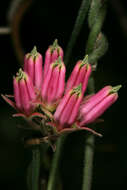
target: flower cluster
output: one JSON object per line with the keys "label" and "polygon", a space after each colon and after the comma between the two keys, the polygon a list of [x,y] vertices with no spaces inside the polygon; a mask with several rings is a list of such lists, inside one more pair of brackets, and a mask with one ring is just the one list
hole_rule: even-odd
{"label": "flower cluster", "polygon": [[92,122],[95,122],[98,117],[109,107],[117,100],[118,96],[117,92],[121,86],[121,85],[115,87],[107,86],[102,89],[94,95],[89,95],[84,98],[84,94],[86,90],[89,78],[92,70],[91,66],[88,62],[88,56],[86,55],[84,59],[77,62],[69,78],[65,84],[65,78],[66,68],[63,61],[63,51],[61,47],[57,44],[56,40],[51,47],[50,45],[47,51],[46,50],[44,65],[42,55],[38,52],[35,46],[31,52],[31,53],[26,54],[24,60],[24,69],[19,69],[19,71],[13,79],[14,97],[14,103],[6,96],[2,97],[12,106],[16,109],[18,113],[14,116],[22,116],[26,118],[31,118],[34,116],[40,116],[45,120],[45,124],[51,126],[56,129],[57,132],[68,131],[83,129],[93,132],[92,129],[87,128],[86,125]]}

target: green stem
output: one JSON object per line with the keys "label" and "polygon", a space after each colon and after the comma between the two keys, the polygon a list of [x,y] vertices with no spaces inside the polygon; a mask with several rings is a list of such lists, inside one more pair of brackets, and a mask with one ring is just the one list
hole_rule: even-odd
{"label": "green stem", "polygon": [[91,28],[91,29],[88,39],[86,49],[86,53],[89,54],[94,50],[94,48],[96,41],[97,38],[99,33],[100,33],[104,20],[106,14],[106,10],[105,3],[99,10],[99,11],[95,19],[95,21]]}
{"label": "green stem", "polygon": [[58,169],[60,163],[61,155],[63,149],[63,145],[65,141],[66,135],[63,135],[60,137],[59,138],[56,145],[56,151],[53,157],[51,168],[49,178],[47,190],[56,190],[56,182],[58,178],[58,172],[59,174]]}
{"label": "green stem", "polygon": [[99,38],[98,42],[96,42],[96,47],[93,51],[93,52],[89,54],[89,62],[92,64],[98,61],[98,59],[99,59],[104,55],[108,48],[108,43],[106,38],[101,32],[99,35],[100,40]]}
{"label": "green stem", "polygon": [[93,165],[93,160],[94,150],[94,146],[95,138],[93,134],[90,134],[87,138],[85,146],[84,163],[83,178],[83,183],[82,190],[90,190],[91,188],[92,175]]}
{"label": "green stem", "polygon": [[[91,189],[92,179],[93,164],[94,148],[94,146],[95,138],[93,134],[89,134],[87,137],[85,144],[84,158],[84,162],[83,177],[83,181],[82,190],[89,190]],[[95,92],[94,85],[94,79],[92,76],[89,80],[88,87],[89,93],[93,93]]]}
{"label": "green stem", "polygon": [[39,190],[39,179],[40,163],[40,148],[39,146],[35,146],[34,148],[33,146],[32,153],[32,160],[28,168],[27,180],[28,188],[30,190]]}
{"label": "green stem", "polygon": [[[90,8],[88,20],[89,26],[91,30],[89,35],[87,44],[86,49],[86,53],[90,54],[89,55],[89,62],[92,63],[96,62],[105,52],[106,51],[108,46],[107,43],[106,39],[102,33],[101,34],[101,29],[103,24],[106,13],[106,8],[105,3],[101,5],[102,1],[100,0],[92,0],[91,6]],[[84,160],[83,179],[83,183],[82,190],[90,190],[91,188],[92,180],[93,164],[94,148],[95,138],[92,133],[87,138],[85,143]],[[94,80],[93,75],[89,80],[88,86],[89,92],[89,93],[93,93],[95,92],[94,85]],[[100,37],[99,35],[100,33]]]}
{"label": "green stem", "polygon": [[86,15],[90,5],[91,0],[82,0],[81,6],[80,6],[76,20],[74,26],[70,39],[67,46],[65,57],[65,64],[67,65],[69,61],[72,51],[78,36],[80,32],[84,22]]}
{"label": "green stem", "polygon": [[32,190],[38,190],[39,188],[39,178],[40,164],[40,150],[38,146],[37,146],[33,149],[32,153],[33,152],[32,168]]}

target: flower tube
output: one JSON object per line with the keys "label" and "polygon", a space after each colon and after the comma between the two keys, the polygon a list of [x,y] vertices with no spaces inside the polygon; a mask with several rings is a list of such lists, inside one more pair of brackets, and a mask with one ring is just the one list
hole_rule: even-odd
{"label": "flower tube", "polygon": [[88,124],[94,121],[101,115],[105,112],[105,110],[109,108],[117,99],[118,98],[118,94],[117,92],[121,87],[121,85],[119,85],[115,87],[107,86],[105,87],[96,94],[89,98],[86,102],[87,103],[82,104],[81,107],[79,116],[80,120],[80,125],[82,126],[86,124]]}
{"label": "flower tube", "polygon": [[80,84],[81,82],[82,86],[82,92],[84,93],[86,89],[88,82],[89,77],[91,73],[91,67],[89,63],[88,62],[88,55],[86,55],[84,59],[79,61],[78,61],[73,70],[67,82],[66,89],[65,93],[66,91],[66,93],[72,88]]}
{"label": "flower tube", "polygon": [[14,93],[14,97],[16,106],[19,111],[25,113],[26,115],[30,115],[33,111],[35,108],[34,104],[33,106],[31,102],[33,100],[35,100],[36,96],[35,94],[33,85],[30,78],[27,74],[28,73],[23,72],[20,68],[19,72],[16,77],[14,77],[13,81]]}
{"label": "flower tube", "polygon": [[50,64],[48,72],[43,82],[42,87],[41,93],[42,97],[42,100],[45,104],[47,108],[52,110],[52,106],[57,103],[62,96],[64,91],[65,79],[65,73],[66,71],[65,66],[62,60],[61,61],[61,57],[59,57],[56,61],[51,64]]}
{"label": "flower tube", "polygon": [[54,115],[54,117],[55,121],[59,123],[59,127],[58,131],[59,130],[73,124],[74,123],[78,113],[80,104],[82,100],[82,95],[81,84],[76,87],[72,89],[66,94],[65,95],[62,99],[58,106]]}
{"label": "flower tube", "polygon": [[44,79],[49,69],[50,64],[58,59],[58,57],[61,57],[62,62],[63,60],[63,50],[62,49],[58,44],[57,40],[55,40],[53,44],[54,45],[49,46],[49,47],[46,52],[45,57],[44,72]]}
{"label": "flower tube", "polygon": [[35,86],[39,91],[42,84],[42,75],[43,77],[42,68],[42,56],[39,52],[38,54],[37,50],[35,46],[32,51],[31,52],[31,53],[26,54],[24,60],[24,71],[27,72],[30,77],[32,81],[34,86]]}

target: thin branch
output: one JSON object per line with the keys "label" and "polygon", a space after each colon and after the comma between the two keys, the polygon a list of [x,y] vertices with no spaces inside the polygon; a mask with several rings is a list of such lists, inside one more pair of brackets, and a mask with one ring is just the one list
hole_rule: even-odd
{"label": "thin branch", "polygon": [[82,27],[87,13],[90,5],[91,0],[82,0],[81,6],[80,6],[76,20],[74,26],[71,36],[69,40],[69,42],[67,46],[65,57],[65,64],[67,65],[69,60],[74,46],[76,42],[78,36],[80,32]]}
{"label": "thin branch", "polygon": [[63,146],[65,141],[66,135],[63,135],[60,137],[59,138],[56,145],[56,151],[53,157],[52,164],[49,177],[48,185],[47,190],[56,190],[56,182],[58,178],[58,169],[61,157],[62,149],[63,151]]}

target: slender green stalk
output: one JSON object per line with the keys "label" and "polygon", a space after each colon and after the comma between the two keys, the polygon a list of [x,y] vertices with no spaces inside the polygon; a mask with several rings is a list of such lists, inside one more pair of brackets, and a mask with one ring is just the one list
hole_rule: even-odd
{"label": "slender green stalk", "polygon": [[82,0],[81,6],[80,6],[77,17],[75,23],[70,39],[67,46],[65,57],[65,64],[67,65],[69,61],[72,51],[78,36],[80,32],[82,27],[87,13],[90,5],[91,0]]}
{"label": "slender green stalk", "polygon": [[32,160],[28,168],[27,175],[27,179],[28,189],[31,190],[39,190],[39,177],[40,173],[39,175],[40,167],[40,148],[39,146],[35,146],[34,148],[33,146],[32,153]]}
{"label": "slender green stalk", "polygon": [[92,174],[93,166],[94,150],[94,146],[95,138],[93,134],[90,134],[87,138],[85,146],[85,153],[84,157],[85,155],[84,163],[83,178],[83,183],[82,190],[90,190],[91,188]]}
{"label": "slender green stalk", "polygon": [[[89,134],[87,137],[85,144],[84,158],[84,162],[83,177],[83,181],[82,190],[90,190],[91,188],[92,182],[91,184],[92,180],[92,176],[93,166],[94,150],[94,146],[95,138],[93,134]],[[92,76],[89,80],[88,87],[89,93],[94,93],[95,89],[94,88],[94,79]]]}
{"label": "slender green stalk", "polygon": [[[92,0],[91,7],[89,13],[88,21],[90,29],[91,29],[88,39],[87,45],[86,47],[86,51],[89,55],[89,62],[92,63],[97,62],[98,59],[106,52],[108,45],[107,46],[107,41],[103,34],[101,33],[101,29],[103,24],[106,13],[106,7],[104,3],[103,5],[101,0]],[[91,188],[92,181],[93,163],[94,149],[95,137],[91,133],[87,138],[85,143],[84,158],[83,180],[82,190],[90,190]],[[95,92],[94,85],[94,80],[93,76],[89,79],[88,88],[90,93],[94,93]]]}
{"label": "slender green stalk", "polygon": [[58,177],[59,173],[58,168],[60,163],[61,155],[63,149],[63,145],[65,141],[66,135],[63,135],[60,137],[59,138],[56,145],[56,151],[53,157],[51,168],[49,178],[47,190],[56,190],[56,182],[59,176]]}
{"label": "slender green stalk", "polygon": [[33,155],[32,164],[32,190],[38,190],[39,188],[39,178],[40,164],[40,150],[38,146],[36,146],[32,151]]}
{"label": "slender green stalk", "polygon": [[[89,25],[90,27],[91,25],[91,29],[88,39],[86,49],[86,53],[89,54],[94,50],[94,48],[96,41],[97,38],[99,33],[100,33],[105,17],[106,13],[106,4],[103,4],[99,10],[99,8],[95,6],[96,10],[97,8],[98,14],[97,13],[95,18],[93,13],[93,17],[94,21],[91,22],[89,21],[90,22]],[[98,0],[92,0],[96,2]],[[92,13],[88,16],[90,17],[92,14]],[[100,3],[101,5],[101,0]],[[99,4],[98,6],[100,7]]]}
{"label": "slender green stalk", "polygon": [[108,48],[108,43],[106,38],[101,32],[99,35],[99,39],[97,43],[96,41],[96,46],[93,51],[93,52],[89,54],[89,62],[92,64],[98,61],[98,59],[99,59],[104,55]]}

